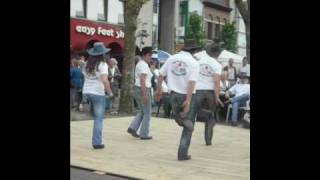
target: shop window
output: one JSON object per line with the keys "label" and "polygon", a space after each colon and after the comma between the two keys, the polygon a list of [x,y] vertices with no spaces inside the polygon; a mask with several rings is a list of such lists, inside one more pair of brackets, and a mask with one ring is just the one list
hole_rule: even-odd
{"label": "shop window", "polygon": [[[88,0],[87,3],[87,18],[91,20],[98,20],[103,17],[104,17],[104,9],[103,4],[104,6],[104,0]],[[102,15],[99,15],[100,14]]]}
{"label": "shop window", "polygon": [[212,23],[213,19],[212,15],[210,15],[208,16],[209,20],[207,23],[207,35],[208,39],[212,40],[213,39],[212,35],[213,37],[213,21]]}
{"label": "shop window", "polygon": [[83,4],[83,0],[70,0],[70,16],[73,17],[79,17],[83,18],[85,17],[84,14]]}
{"label": "shop window", "polygon": [[220,18],[218,15],[217,18],[216,18],[218,22],[218,23],[215,24],[215,41],[217,41],[217,43],[220,39],[220,29],[221,31],[220,24]]}

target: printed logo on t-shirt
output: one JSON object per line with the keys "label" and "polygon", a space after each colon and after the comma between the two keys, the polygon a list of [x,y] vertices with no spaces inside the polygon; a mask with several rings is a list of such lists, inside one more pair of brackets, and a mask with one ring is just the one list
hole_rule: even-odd
{"label": "printed logo on t-shirt", "polygon": [[186,72],[187,64],[185,62],[181,61],[175,61],[173,62],[173,66],[172,73],[173,73],[178,76],[185,76],[187,72],[187,70]]}
{"label": "printed logo on t-shirt", "polygon": [[91,80],[98,80],[98,77],[95,75],[89,75],[87,74],[85,75],[86,79]]}
{"label": "printed logo on t-shirt", "polygon": [[200,74],[204,76],[211,77],[213,76],[214,72],[213,68],[209,65],[207,64],[200,64]]}

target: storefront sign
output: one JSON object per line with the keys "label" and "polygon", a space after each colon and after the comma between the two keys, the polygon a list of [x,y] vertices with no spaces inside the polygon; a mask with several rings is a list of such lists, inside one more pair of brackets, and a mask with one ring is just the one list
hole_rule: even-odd
{"label": "storefront sign", "polygon": [[70,42],[72,45],[72,49],[80,51],[86,49],[89,41],[94,40],[96,40],[104,43],[106,47],[111,46],[115,44],[119,45],[123,50],[124,48],[124,38],[125,32],[124,34],[123,26],[118,25],[99,22],[87,20],[88,19],[79,19],[71,18],[70,21]]}
{"label": "storefront sign", "polygon": [[85,26],[77,25],[76,28],[76,32],[85,34],[89,36],[94,36],[96,34],[102,36],[115,37],[113,38],[119,39],[124,38],[124,32],[122,30],[116,31],[115,30],[111,28],[107,29],[105,29],[101,27],[100,26],[96,28],[94,27]]}

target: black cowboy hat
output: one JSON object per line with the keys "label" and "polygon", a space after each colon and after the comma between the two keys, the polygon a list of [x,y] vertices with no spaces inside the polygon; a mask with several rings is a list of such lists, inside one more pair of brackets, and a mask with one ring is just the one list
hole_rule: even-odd
{"label": "black cowboy hat", "polygon": [[186,42],[185,40],[184,47],[181,49],[184,51],[192,52],[197,50],[201,50],[203,48],[193,40],[187,40]]}

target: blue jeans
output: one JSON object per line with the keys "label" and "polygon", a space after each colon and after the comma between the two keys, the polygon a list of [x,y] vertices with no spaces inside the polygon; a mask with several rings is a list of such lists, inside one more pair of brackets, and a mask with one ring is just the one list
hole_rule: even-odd
{"label": "blue jeans", "polygon": [[248,101],[250,97],[248,94],[244,94],[236,97],[233,97],[231,100],[232,106],[232,110],[231,121],[236,122],[238,119],[238,115],[239,107],[241,106],[245,106],[246,101]]}
{"label": "blue jeans", "polygon": [[[178,159],[187,157],[189,148],[191,142],[192,134],[193,132],[189,130],[185,127],[183,127],[183,129],[180,140],[180,144],[178,150]],[[193,125],[195,125],[196,118],[197,112],[197,106],[196,101],[197,95],[193,93],[190,105],[190,109],[187,115],[187,118],[192,121]],[[185,97],[182,102],[182,104],[185,99]],[[186,96],[187,95],[183,96],[186,97]]]}
{"label": "blue jeans", "polygon": [[[183,126],[183,130],[181,135],[179,148],[178,151],[178,159],[187,157],[188,153],[189,146],[190,146],[192,134],[193,132],[187,128]],[[186,98],[186,96],[187,95],[174,92],[171,92],[170,95],[170,104],[172,108],[172,114],[175,119],[178,115],[183,109],[182,105]],[[192,94],[192,99],[190,105],[190,109],[188,113],[187,114],[187,119],[191,120],[194,126],[196,119],[197,108],[196,103],[196,94],[194,94],[193,96]]]}
{"label": "blue jeans", "polygon": [[106,97],[105,96],[90,94],[85,94],[91,106],[91,113],[93,117],[94,121],[93,132],[92,141],[92,145],[101,145],[102,143],[102,137],[103,121],[105,113],[106,99]]}
{"label": "blue jeans", "polygon": [[[142,99],[141,92],[141,88],[136,86],[134,88],[134,97],[139,109],[137,114],[133,120],[132,121],[129,127],[130,128],[136,131],[140,128],[140,132],[139,133],[140,137],[147,137],[149,134],[149,130],[151,115],[151,102],[150,89],[147,89],[148,100],[147,104],[143,104]],[[141,124],[141,128],[140,126]]]}

